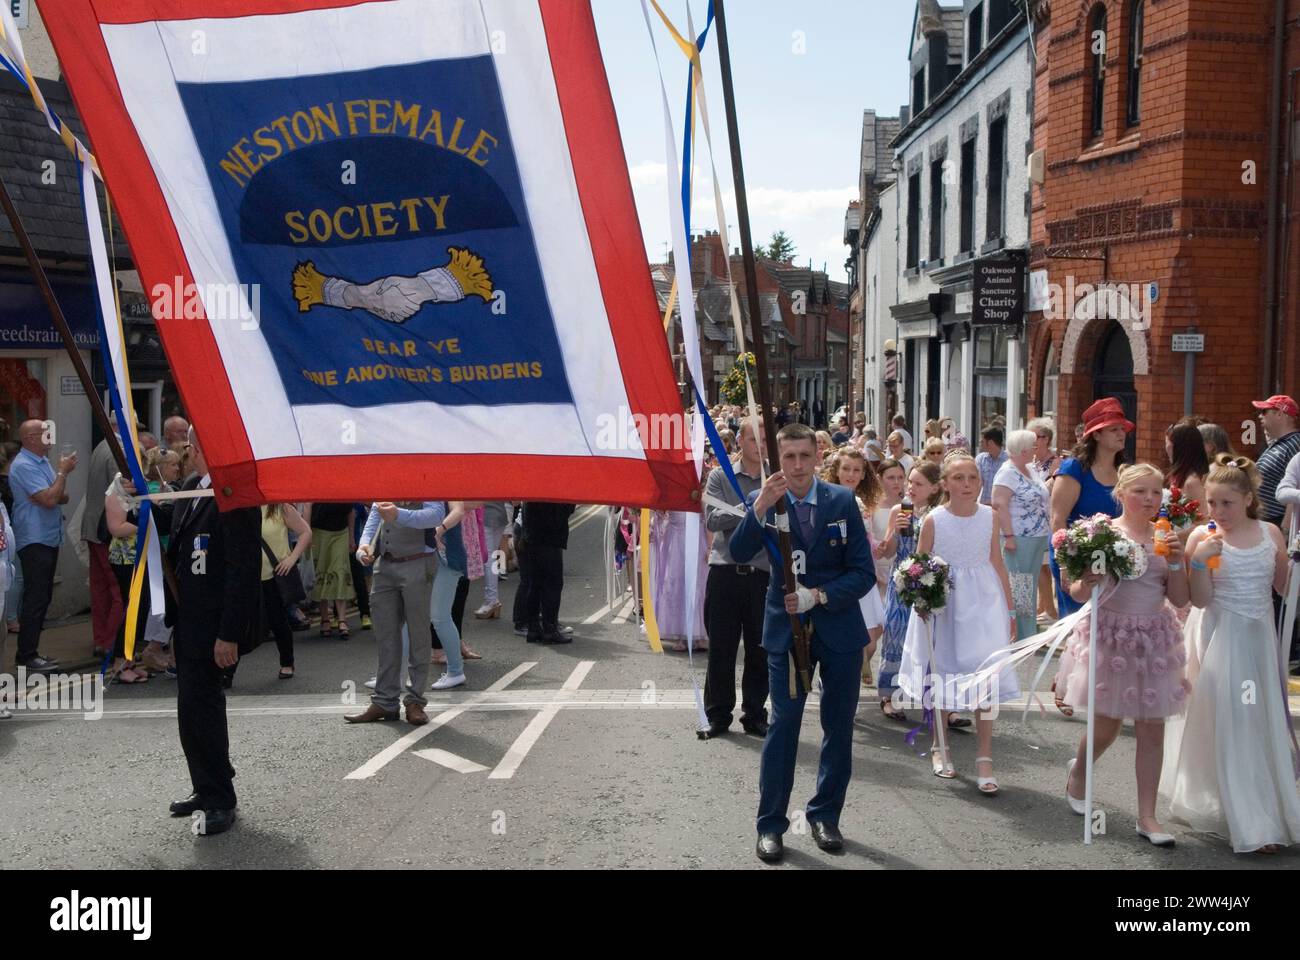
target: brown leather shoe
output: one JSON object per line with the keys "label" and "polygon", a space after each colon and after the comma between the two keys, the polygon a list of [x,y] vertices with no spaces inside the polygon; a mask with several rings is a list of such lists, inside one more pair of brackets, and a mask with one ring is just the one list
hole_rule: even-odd
{"label": "brown leather shoe", "polygon": [[406,721],[413,726],[421,726],[426,725],[429,721],[427,714],[422,706],[415,702],[411,702],[406,705]]}
{"label": "brown leather shoe", "polygon": [[362,713],[353,715],[345,715],[344,719],[348,722],[357,724],[381,721],[396,721],[399,717],[399,711],[386,711],[372,703]]}

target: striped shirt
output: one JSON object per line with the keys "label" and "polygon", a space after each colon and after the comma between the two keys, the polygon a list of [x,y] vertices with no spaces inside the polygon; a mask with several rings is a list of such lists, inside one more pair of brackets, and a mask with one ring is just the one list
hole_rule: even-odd
{"label": "striped shirt", "polygon": [[1280,527],[1286,508],[1276,500],[1276,491],[1289,463],[1300,451],[1300,431],[1293,431],[1274,442],[1261,454],[1257,464],[1260,476],[1261,518]]}

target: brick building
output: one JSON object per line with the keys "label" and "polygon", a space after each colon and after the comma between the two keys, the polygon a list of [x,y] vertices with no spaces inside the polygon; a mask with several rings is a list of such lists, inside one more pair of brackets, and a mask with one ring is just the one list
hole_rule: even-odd
{"label": "brick building", "polygon": [[[1237,441],[1254,399],[1296,390],[1296,304],[1289,294],[1297,275],[1286,243],[1296,232],[1281,220],[1293,187],[1282,174],[1281,158],[1294,127],[1294,102],[1286,88],[1300,62],[1300,48],[1286,42],[1300,13],[1297,0],[1037,0],[1035,6],[1034,166],[1041,171],[1032,188],[1031,309],[1028,401],[1029,413],[1054,412],[1067,445],[1083,409],[1099,396],[1117,396],[1138,426],[1131,450],[1139,459],[1163,462],[1163,430],[1186,409],[1224,425]],[[1186,399],[1186,354],[1173,352],[1173,335],[1195,331],[1205,335],[1205,352],[1196,356],[1192,390]],[[1257,445],[1239,444],[1254,457],[1262,450],[1262,430]],[[1288,269],[1270,271],[1270,257]],[[1291,75],[1274,67],[1289,62]]]}

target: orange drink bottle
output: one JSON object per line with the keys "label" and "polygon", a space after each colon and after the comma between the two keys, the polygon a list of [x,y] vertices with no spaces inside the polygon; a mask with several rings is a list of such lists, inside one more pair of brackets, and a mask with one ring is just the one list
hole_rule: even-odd
{"label": "orange drink bottle", "polygon": [[1155,532],[1154,553],[1158,556],[1169,556],[1167,537],[1172,533],[1172,525],[1168,517],[1168,509],[1161,507],[1155,526]]}
{"label": "orange drink bottle", "polygon": [[[1207,568],[1212,571],[1220,568],[1221,556],[1215,555],[1207,559]],[[1210,521],[1207,528],[1210,535],[1216,537],[1222,536],[1218,532],[1217,524],[1213,521]]]}

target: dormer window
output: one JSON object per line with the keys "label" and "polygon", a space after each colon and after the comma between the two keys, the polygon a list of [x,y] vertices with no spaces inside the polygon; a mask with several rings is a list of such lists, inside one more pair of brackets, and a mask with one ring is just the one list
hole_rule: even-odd
{"label": "dormer window", "polygon": [[982,2],[973,7],[967,21],[967,65],[977,57],[984,47],[984,6]]}
{"label": "dormer window", "polygon": [[925,70],[923,68],[914,75],[912,96],[913,108],[913,116],[920,114],[925,108],[926,104],[925,91]]}

